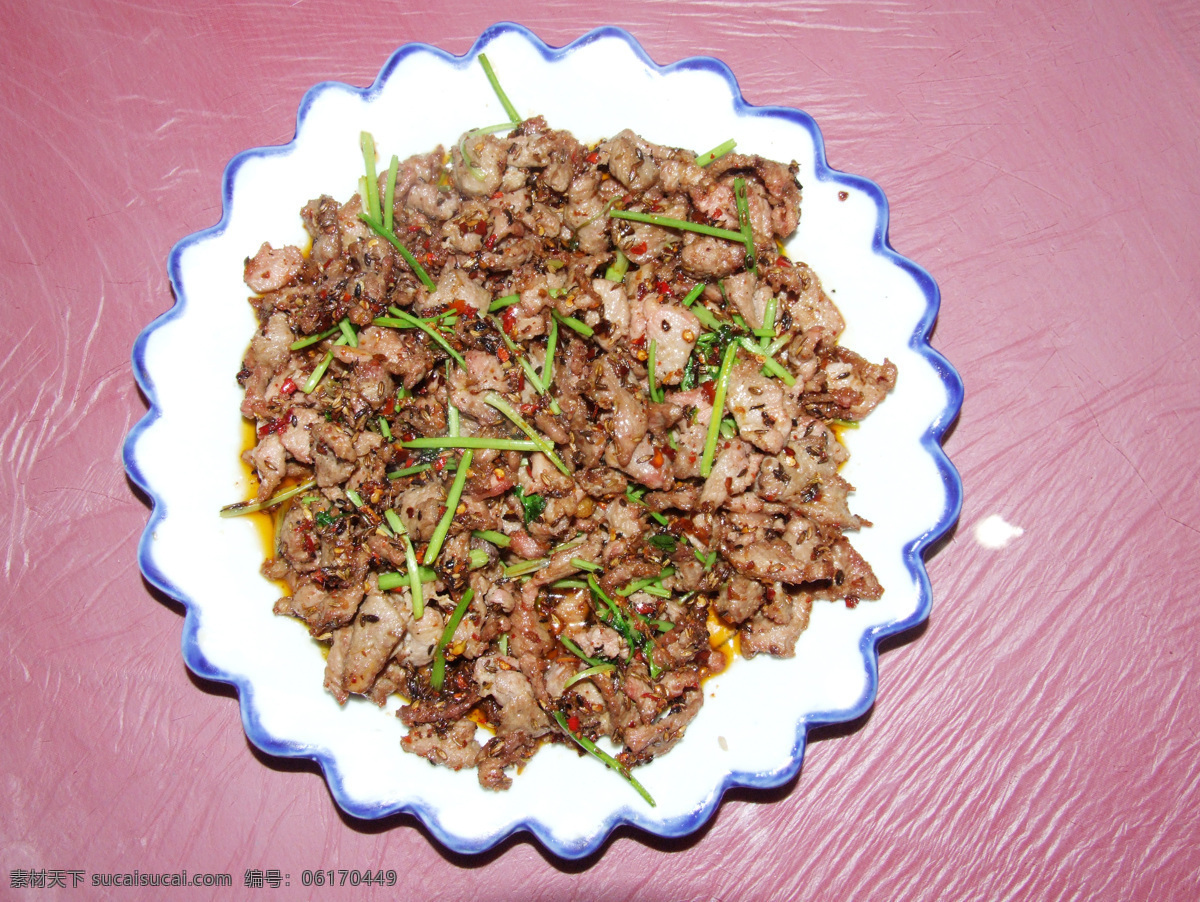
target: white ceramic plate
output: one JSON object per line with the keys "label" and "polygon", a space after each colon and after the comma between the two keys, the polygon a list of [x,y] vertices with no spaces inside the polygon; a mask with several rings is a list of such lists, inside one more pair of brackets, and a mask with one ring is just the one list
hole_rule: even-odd
{"label": "white ceramic plate", "polygon": [[[237,686],[246,734],[271,755],[312,757],[321,764],[337,804],[363,819],[410,811],[453,851],[481,852],[518,830],[529,830],[556,855],[575,859],[596,850],[616,825],[628,823],[660,836],[684,835],[703,825],[731,786],[771,787],[790,779],[800,767],[809,726],[849,720],[866,711],[877,691],[876,642],[922,621],[929,613],[930,591],[921,553],[958,518],[962,485],[938,443],[962,404],[958,374],[927,344],[938,306],[938,290],[929,275],[888,247],[886,198],[873,182],[828,169],[816,123],[798,110],[748,106],[727,67],[712,58],[692,58],[661,68],[625,32],[609,27],[592,32],[564,49],[550,48],[520,26],[502,24],[489,29],[463,58],[415,43],[397,50],[367,90],[326,82],[308,91],[300,108],[296,138],[287,146],[249,150],[235,157],[224,172],[222,221],[179,242],[168,261],[177,304],[140,334],[133,351],[135,373],[151,407],[124,446],[128,474],[153,500],[154,510],[140,546],[139,561],[147,580],[187,606],[182,655],[194,673]],[[890,357],[900,371],[895,392],[846,440],[853,457],[843,472],[858,488],[851,507],[876,525],[850,537],[873,566],[886,591],[882,599],[856,607],[818,603],[793,659],[741,661],[705,685],[705,706],[677,748],[636,773],[658,802],[652,809],[615,774],[561,746],[544,747],[504,794],[481,790],[473,771],[452,772],[400,751],[403,727],[393,713],[360,699],[340,708],[322,688],[323,655],[301,624],[271,613],[278,590],[258,574],[264,549],[252,523],[218,518],[219,505],[245,497],[237,370],[255,325],[242,278],[244,260],[265,240],[276,246],[306,242],[298,210],[321,193],[345,200],[355,192],[361,167],[358,133],[371,130],[383,159],[450,145],[464,130],[506,119],[475,58],[484,49],[521,115],[539,114],[588,142],[630,127],[656,143],[705,150],[735,136],[740,151],[798,163],[803,190],[802,220],[788,252],[813,265],[848,320],[843,343],[877,362]],[[433,85],[439,102],[411,104]]]}

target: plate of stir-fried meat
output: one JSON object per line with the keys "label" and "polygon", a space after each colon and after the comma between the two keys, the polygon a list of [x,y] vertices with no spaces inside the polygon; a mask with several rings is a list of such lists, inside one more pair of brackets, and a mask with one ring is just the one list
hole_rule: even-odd
{"label": "plate of stir-fried meat", "polygon": [[[874,699],[876,641],[922,621],[931,602],[921,554],[957,517],[962,487],[937,442],[961,405],[961,382],[927,341],[938,303],[933,280],[886,245],[886,201],[873,183],[828,169],[815,124],[801,112],[745,105],[727,69],[710,58],[657,67],[625,32],[604,28],[558,51],[507,24],[492,29],[461,59],[418,44],[398,50],[369,90],[325,83],[307,94],[292,144],[242,153],[227,168],[222,222],[179,243],[169,262],[178,303],[139,337],[134,363],[152,410],[127,443],[127,469],[156,503],[139,558],[147,579],[187,605],[183,654],[194,672],[238,686],[247,735],[265,751],[320,761],[339,806],[362,818],[409,811],[452,849],[477,852],[524,828],[561,856],[587,855],[621,822],[676,836],[702,825],[729,786],[777,786],[799,769],[808,726],[857,717]],[[440,102],[417,112],[404,100],[406,87],[438,83]]]}

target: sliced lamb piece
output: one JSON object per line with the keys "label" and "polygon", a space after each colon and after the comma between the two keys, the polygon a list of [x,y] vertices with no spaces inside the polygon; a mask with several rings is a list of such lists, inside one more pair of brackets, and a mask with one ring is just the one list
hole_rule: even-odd
{"label": "sliced lamb piece", "polygon": [[434,291],[418,301],[415,306],[416,311],[423,315],[436,309],[449,307],[457,301],[463,301],[469,308],[474,308],[480,316],[485,315],[492,299],[490,293],[470,276],[467,271],[460,269],[456,266],[448,266],[439,276]]}
{"label": "sliced lamb piece", "polygon": [[304,257],[299,248],[290,245],[279,249],[273,249],[270,243],[264,243],[253,258],[247,258],[245,263],[244,278],[247,285],[254,291],[260,294],[280,289],[298,275],[304,263]]}
{"label": "sliced lamb piece", "polygon": [[716,456],[709,476],[705,481],[698,503],[699,510],[710,511],[717,509],[732,495],[738,495],[747,490],[757,478],[763,455],[754,452],[749,444],[738,439],[718,443],[719,450]]}
{"label": "sliced lamb piece", "polygon": [[353,629],[349,627],[342,627],[334,631],[326,662],[324,681],[324,687],[333,695],[340,705],[344,705],[348,698],[349,694],[345,687],[345,673]]}
{"label": "sliced lamb piece", "polygon": [[369,594],[361,605],[351,627],[351,634],[343,678],[343,687],[348,693],[364,694],[370,689],[378,675],[382,671],[405,632],[406,627],[401,615],[386,597],[379,594]]}
{"label": "sliced lamb piece", "polygon": [[467,719],[462,719],[449,726],[431,723],[414,726],[401,741],[401,749],[425,758],[435,764],[458,770],[476,765],[483,750],[475,739],[476,723]]}
{"label": "sliced lamb piece", "polygon": [[706,235],[696,236],[689,232],[685,238],[681,259],[682,266],[689,275],[701,278],[723,278],[732,274],[743,267],[745,260],[745,246],[739,243]]}
{"label": "sliced lamb piece", "polygon": [[499,707],[499,719],[496,727],[498,736],[520,733],[535,737],[551,731],[551,722],[545,713],[538,705],[529,681],[520,668],[516,659],[508,656],[491,655],[476,659],[474,671],[475,681],[481,693],[494,699]]}
{"label": "sliced lamb piece", "polygon": [[794,420],[802,414],[794,392],[790,392],[781,380],[762,376],[756,363],[739,362],[731,369],[725,406],[737,421],[739,435],[770,454],[775,454],[782,450],[792,430]]}
{"label": "sliced lamb piece", "polygon": [[274,613],[293,616],[305,621],[312,635],[321,636],[338,627],[344,626],[350,622],[358,609],[364,593],[361,583],[328,592],[313,583],[305,583],[292,595],[281,598],[275,603]]}
{"label": "sliced lamb piece", "polygon": [[643,311],[645,319],[645,336],[648,348],[652,339],[656,344],[655,376],[659,385],[677,385],[683,380],[684,368],[700,334],[701,330],[698,318],[680,304],[660,303],[652,297],[643,299]]}
{"label": "sliced lamb piece", "polygon": [[537,738],[527,733],[521,731],[495,736],[485,745],[477,763],[479,784],[484,788],[495,791],[506,790],[511,787],[512,781],[505,772],[506,767],[520,766],[527,762],[538,749],[539,743]]}
{"label": "sliced lamb piece", "polygon": [[779,586],[775,599],[761,609],[740,631],[742,653],[749,658],[761,653],[767,653],[777,657],[794,657],[797,640],[808,624],[812,603],[812,596],[808,593],[796,590],[788,591]]}
{"label": "sliced lamb piece", "polygon": [[751,580],[736,573],[730,581],[724,584],[714,606],[721,616],[732,623],[741,623],[754,614],[762,606],[765,596],[765,586],[757,580]]}
{"label": "sliced lamb piece", "polygon": [[699,712],[703,704],[703,692],[697,689],[685,691],[681,700],[671,711],[651,724],[639,724],[624,730],[622,737],[628,749],[629,763],[645,761],[669,751],[682,737],[687,726]]}
{"label": "sliced lamb piece", "polygon": [[465,144],[471,163],[465,161],[457,144],[451,151],[451,176],[458,189],[468,196],[491,196],[499,187],[507,164],[506,143],[492,135],[473,135],[469,133]]}

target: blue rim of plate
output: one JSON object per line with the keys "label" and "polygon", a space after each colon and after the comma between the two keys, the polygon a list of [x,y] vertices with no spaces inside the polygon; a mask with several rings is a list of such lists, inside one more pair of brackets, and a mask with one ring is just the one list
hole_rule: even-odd
{"label": "blue rim of plate", "polygon": [[961,511],[963,492],[961,478],[941,447],[941,439],[961,410],[965,390],[959,373],[928,343],[940,306],[940,290],[929,272],[896,252],[888,242],[888,203],[882,189],[870,179],[833,170],[827,163],[821,131],[809,114],[788,107],[757,107],[745,102],[733,72],[722,61],[709,57],[692,57],[664,66],[654,62],[631,34],[614,26],[599,27],[560,49],[547,45],[524,26],[503,22],[486,29],[468,52],[458,57],[425,43],[409,43],[394,51],[371,86],[363,89],[328,80],[308,89],[298,108],[297,133],[316,97],[328,90],[347,91],[368,100],[376,96],[401,61],[411,54],[428,53],[457,68],[469,67],[492,40],[508,32],[523,37],[549,63],[602,39],[620,39],[650,69],[662,75],[681,70],[699,70],[718,75],[728,84],[737,116],[781,118],[808,130],[814,142],[816,179],[850,186],[872,198],[878,211],[871,250],[911,275],[926,299],[926,309],[909,341],[909,346],[932,366],[946,390],[947,402],[920,440],[940,473],[945,493],[944,507],[935,524],[903,548],[904,565],[918,587],[918,609],[908,618],[866,630],[859,645],[868,680],[861,698],[849,708],[809,714],[800,720],[792,753],[786,765],[772,771],[730,772],[697,807],[685,816],[665,821],[648,821],[642,812],[625,807],[613,812],[586,837],[564,840],[539,821],[526,818],[486,838],[462,837],[445,829],[435,808],[423,803],[362,803],[347,794],[336,762],[327,751],[273,736],[261,725],[250,681],[220,669],[206,658],[197,641],[201,612],[158,566],[151,550],[152,535],[165,514],[165,506],[138,464],[137,447],[142,434],[161,416],[156,391],[144,357],[148,338],[158,329],[181,315],[187,303],[180,271],[181,256],[191,246],[223,232],[229,219],[234,176],[246,160],[287,153],[296,143],[242,151],[227,164],[222,179],[222,218],[216,225],[187,236],[174,246],[167,264],[176,302],[138,335],[131,354],[135,378],[149,404],[149,411],[131,430],[123,447],[123,462],[129,478],[150,498],[153,510],[138,545],[139,567],[148,582],[186,607],[181,650],[188,668],[200,677],[233,685],[237,689],[245,734],[259,749],[274,756],[312,759],[320,766],[332,796],[344,812],[367,821],[406,812],[415,817],[447,848],[466,855],[484,852],[516,833],[528,831],[552,853],[564,859],[579,859],[599,850],[616,827],[627,824],[668,839],[692,834],[711,818],[726,791],[735,787],[769,789],[787,782],[800,771],[810,727],[852,721],[870,709],[878,689],[878,642],[925,622],[931,609],[932,594],[923,554],[955,524]]}

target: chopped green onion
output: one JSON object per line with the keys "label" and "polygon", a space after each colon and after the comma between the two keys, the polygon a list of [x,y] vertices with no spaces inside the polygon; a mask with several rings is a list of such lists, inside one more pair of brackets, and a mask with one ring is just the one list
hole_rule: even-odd
{"label": "chopped green onion", "polygon": [[739,177],[734,180],[735,196],[742,238],[745,248],[745,267],[752,272],[756,272],[756,254],[753,230],[749,218],[748,200],[746,194],[745,180]]}
{"label": "chopped green onion", "polygon": [[617,594],[623,597],[627,597],[635,592],[643,590],[648,586],[656,584],[673,575],[676,572],[674,567],[666,567],[656,576],[636,580],[624,588],[617,590]]}
{"label": "chopped green onion", "polygon": [[446,500],[446,509],[435,529],[427,547],[424,558],[426,565],[433,567],[444,542],[461,497],[473,455],[473,450],[468,449],[463,453],[458,469]]}
{"label": "chopped green onion", "polygon": [[765,370],[770,374],[780,379],[790,387],[795,385],[796,379],[790,372],[771,356],[766,356],[760,346],[743,337],[739,339],[738,343],[754,356],[761,358]]}
{"label": "chopped green onion", "polygon": [[717,331],[722,325],[711,312],[702,304],[693,304],[690,309],[704,327],[711,331]]}
{"label": "chopped green onion", "polygon": [[592,562],[579,558],[572,558],[570,561],[571,565],[581,570],[592,572],[599,572],[603,570],[603,567]]}
{"label": "chopped green onion", "polygon": [[509,578],[526,575],[535,572],[545,566],[548,562],[548,558],[540,558],[503,566],[503,570],[504,576]]}
{"label": "chopped green onion", "polygon": [[386,441],[391,442],[393,438],[388,422],[385,417],[381,416],[379,418],[380,433]]}
{"label": "chopped green onion", "polygon": [[[383,573],[378,576],[378,585],[381,591],[389,591],[409,583],[409,575],[407,570],[403,572],[393,572]],[[422,583],[435,582],[439,577],[431,568],[420,566],[418,572]]]}
{"label": "chopped green onion", "polygon": [[405,551],[406,565],[409,579],[413,619],[418,620],[423,619],[424,605],[421,574],[416,560],[415,553],[411,540],[407,532],[403,532],[401,536],[403,540]]}
{"label": "chopped green onion", "polygon": [[554,374],[554,356],[556,351],[558,332],[558,322],[552,317],[541,374],[541,380],[544,387],[548,390],[551,386]]}
{"label": "chopped green onion", "polygon": [[521,451],[525,452],[539,450],[539,446],[533,441],[517,439],[504,439],[476,436],[437,436],[433,437],[420,437],[400,442],[401,447],[417,449],[445,448],[456,449],[488,449]]}
{"label": "chopped green onion", "polygon": [[387,473],[388,479],[397,479],[423,472],[431,468],[432,464],[427,463],[416,465]]}
{"label": "chopped green onion", "polygon": [[519,294],[511,294],[497,299],[491,302],[488,309],[489,313],[494,312],[519,303],[521,299]]}
{"label": "chopped green onion", "polygon": [[454,611],[446,624],[436,649],[434,663],[431,675],[431,684],[434,689],[440,690],[444,680],[445,659],[444,650],[449,644],[454,634],[474,596],[474,590],[468,587],[463,594]]}
{"label": "chopped green onion", "polygon": [[499,411],[525,433],[537,447],[564,475],[571,477],[571,473],[555,452],[551,442],[531,427],[511,406],[504,398],[495,392],[489,392],[483,399],[485,403]]}
{"label": "chopped green onion", "polygon": [[[309,394],[315,390],[331,364],[334,356],[333,351],[331,350],[326,353],[324,357],[314,370],[301,388],[304,393]],[[342,346],[347,343],[344,335],[335,342],[335,346]]]}
{"label": "chopped green onion", "polygon": [[778,307],[778,299],[773,296],[767,300],[764,311],[763,326],[762,330],[754,330],[755,334],[763,339],[760,344],[764,351],[769,344],[771,340],[775,338],[775,329]]}
{"label": "chopped green onion", "polygon": [[587,663],[593,665],[599,665],[606,662],[589,656],[566,635],[559,635],[559,641],[576,656]]}
{"label": "chopped green onion", "polygon": [[392,509],[385,510],[385,518],[393,531],[397,534],[403,534],[406,530],[404,525],[396,512]]}
{"label": "chopped green onion", "polygon": [[705,283],[698,283],[691,289],[683,299],[682,302],[685,307],[691,307],[694,302],[698,299],[705,289]]}
{"label": "chopped green onion", "polygon": [[364,505],[361,497],[354,489],[346,489],[345,492],[346,497],[357,507],[360,508]]}
{"label": "chopped green onion", "polygon": [[447,437],[459,437],[460,427],[460,416],[458,408],[453,404],[448,402],[447,407]]}
{"label": "chopped green onion", "polygon": [[500,85],[486,54],[480,53],[478,58],[492,87],[513,125],[519,124],[521,120],[519,115]]}
{"label": "chopped green onion", "polygon": [[319,342],[335,334],[340,331],[340,324],[333,327],[323,332],[311,335],[293,342],[289,347],[292,350],[298,350]]}
{"label": "chopped green onion", "polygon": [[588,588],[587,583],[579,580],[567,579],[561,579],[551,584],[552,588],[558,588],[581,589]]}
{"label": "chopped green onion", "polygon": [[584,322],[572,317],[564,317],[557,312],[552,310],[552,315],[554,319],[585,337],[590,337],[594,335],[594,330]]}
{"label": "chopped green onion", "polygon": [[232,504],[221,508],[220,517],[228,518],[256,512],[268,509],[290,499],[296,495],[313,488],[316,484],[316,480],[312,479],[302,483],[294,487],[278,493],[262,502],[244,502]]}
{"label": "chopped green onion", "polygon": [[352,348],[357,348],[358,344],[357,340],[357,336],[353,328],[348,319],[343,318],[338,324],[340,330],[346,340],[345,343]]}
{"label": "chopped green onion", "polygon": [[655,585],[645,586],[641,591],[647,594],[663,598],[670,598],[671,594],[669,591],[661,586]]}
{"label": "chopped green onion", "polygon": [[360,134],[360,144],[366,171],[366,198],[367,212],[376,219],[380,220],[380,202],[378,194],[378,179],[376,167],[376,150],[372,133],[363,130]]}
{"label": "chopped green onion", "polygon": [[721,421],[723,416],[724,406],[732,365],[735,358],[738,346],[732,342],[726,349],[717,378],[713,406],[701,463],[701,475],[706,478],[710,475]]}
{"label": "chopped green onion", "polygon": [[501,655],[507,656],[508,652],[508,634],[506,633],[501,635],[498,643],[498,647]]}
{"label": "chopped green onion", "polygon": [[736,141],[733,139],[729,139],[710,150],[695,157],[695,164],[699,166],[704,167],[730,152],[736,147]]}
{"label": "chopped green onion", "polygon": [[706,572],[710,571],[716,560],[717,552],[713,551],[706,554],[702,552],[698,549],[694,549],[694,554],[699,562],[703,564]]}
{"label": "chopped green onion", "polygon": [[382,223],[389,232],[393,228],[395,186],[399,162],[397,155],[393,155],[390,161],[386,178],[384,204],[384,208],[382,212]]}
{"label": "chopped green onion", "polygon": [[647,366],[648,368],[648,387],[650,400],[655,403],[659,403],[663,400],[661,391],[656,388],[656,339],[652,339],[650,343]]}
{"label": "chopped green onion", "polygon": [[617,248],[615,258],[612,264],[607,267],[604,278],[613,282],[622,282],[627,272],[630,261],[619,247]]}
{"label": "chopped green onion", "polygon": [[[635,610],[634,612],[640,621],[663,633],[673,630],[675,626],[672,622],[653,619],[639,613]],[[655,587],[650,587],[645,590],[649,594],[657,595],[660,597],[669,597],[670,593],[658,586],[658,591],[654,591]]]}
{"label": "chopped green onion", "polygon": [[601,673],[609,672],[615,669],[615,665],[610,663],[601,663],[578,672],[568,679],[563,685],[563,691],[580,681]]}
{"label": "chopped green onion", "polygon": [[474,537],[483,540],[502,548],[508,548],[512,540],[506,535],[497,531],[489,530],[477,530],[470,533]]}
{"label": "chopped green onion", "polygon": [[595,745],[591,740],[584,736],[576,734],[569,729],[566,718],[560,711],[554,711],[553,715],[555,720],[573,741],[590,754],[623,777],[652,807],[656,807],[655,801],[645,788],[636,780],[625,766]]}
{"label": "chopped green onion", "polygon": [[490,561],[490,556],[484,549],[469,549],[468,554],[469,564],[470,570],[479,569],[487,565]]}
{"label": "chopped green onion", "polygon": [[385,228],[382,222],[377,219],[372,219],[368,213],[360,213],[360,218],[378,234],[389,241],[398,251],[412,270],[429,291],[436,290],[436,285],[426,271],[390,228]]}
{"label": "chopped green onion", "polygon": [[610,217],[651,224],[663,227],[691,231],[740,243],[744,243],[744,235],[739,231],[735,231],[654,214],[647,214],[633,211],[615,210],[609,212]]}
{"label": "chopped green onion", "polygon": [[461,368],[466,369],[465,361],[459,352],[454,349],[439,332],[423,320],[413,316],[404,311],[397,308],[390,308],[395,315],[395,320],[383,317],[379,317],[374,320],[374,324],[394,327],[415,327],[420,329],[431,337],[458,363]]}

